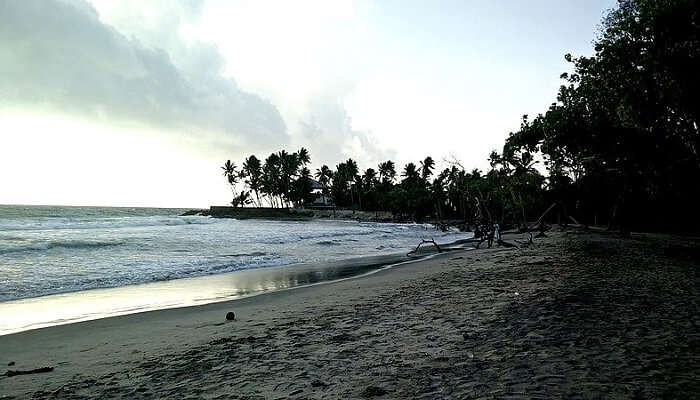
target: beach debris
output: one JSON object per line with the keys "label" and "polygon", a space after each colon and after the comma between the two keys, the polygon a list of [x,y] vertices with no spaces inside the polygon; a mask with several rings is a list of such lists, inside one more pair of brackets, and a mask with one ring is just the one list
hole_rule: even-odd
{"label": "beach debris", "polygon": [[412,257],[410,256],[415,255],[423,244],[433,244],[437,250],[438,254],[442,252],[442,250],[438,244],[436,243],[434,239],[428,240],[422,239],[420,243],[418,245],[414,250],[407,253],[407,256]]}
{"label": "beach debris", "polygon": [[6,365],[10,366],[14,366],[15,365],[15,361],[11,361]]}
{"label": "beach debris", "polygon": [[231,311],[226,314],[226,320],[231,321],[235,320],[235,313]]}
{"label": "beach debris", "polygon": [[7,377],[10,377],[20,375],[24,375],[40,373],[52,372],[54,369],[54,367],[46,366],[48,367],[43,367],[30,370],[10,370],[6,371],[3,375]]}
{"label": "beach debris", "polygon": [[369,386],[363,390],[359,395],[365,398],[369,398],[378,396],[382,396],[388,393],[387,392],[386,390],[380,387],[376,386]]}

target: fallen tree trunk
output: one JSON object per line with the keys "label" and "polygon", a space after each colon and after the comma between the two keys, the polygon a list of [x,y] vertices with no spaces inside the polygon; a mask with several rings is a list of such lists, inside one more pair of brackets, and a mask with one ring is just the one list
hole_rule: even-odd
{"label": "fallen tree trunk", "polygon": [[51,372],[55,369],[52,367],[46,366],[48,367],[43,367],[30,370],[10,370],[6,371],[3,375],[7,377],[10,377],[20,375],[24,375],[42,373]]}
{"label": "fallen tree trunk", "polygon": [[541,222],[544,217],[558,204],[555,202],[548,208],[545,211],[535,222],[533,225],[529,226],[528,227],[528,231],[530,231],[535,227],[539,225],[541,226]]}
{"label": "fallen tree trunk", "polygon": [[407,256],[410,257],[413,255],[415,255],[423,244],[429,243],[434,245],[439,253],[443,252],[442,251],[442,250],[438,244],[436,243],[434,239],[428,240],[422,239],[420,243],[418,245],[414,250],[407,253]]}

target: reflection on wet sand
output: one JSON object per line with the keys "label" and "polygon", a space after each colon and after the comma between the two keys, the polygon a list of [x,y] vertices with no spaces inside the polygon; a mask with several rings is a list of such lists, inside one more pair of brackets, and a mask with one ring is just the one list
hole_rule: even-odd
{"label": "reflection on wet sand", "polygon": [[378,269],[384,266],[408,260],[406,256],[380,256],[340,261],[321,265],[301,264],[290,267],[283,267],[241,271],[222,276],[229,284],[230,292],[221,294],[225,297],[238,297],[268,291],[285,289],[323,282],[347,278],[364,274]]}
{"label": "reflection on wet sand", "polygon": [[300,264],[291,266],[253,269],[208,276],[105,289],[99,289],[18,300],[0,303],[0,335],[44,327],[153,310],[196,305],[239,298],[276,290],[280,290],[357,276],[368,273],[389,265],[409,260],[405,255],[387,255],[352,259],[321,264]]}

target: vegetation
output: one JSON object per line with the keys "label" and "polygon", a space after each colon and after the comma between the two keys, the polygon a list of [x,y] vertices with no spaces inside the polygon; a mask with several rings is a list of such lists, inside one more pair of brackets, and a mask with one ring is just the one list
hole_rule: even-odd
{"label": "vegetation", "polygon": [[[429,217],[459,219],[473,223],[483,219],[522,227],[554,204],[562,222],[574,219],[585,224],[604,224],[623,231],[631,229],[695,230],[699,221],[700,178],[700,102],[696,98],[700,92],[700,10],[697,0],[620,0],[618,6],[605,17],[591,57],[564,56],[572,65],[572,72],[560,75],[563,81],[555,102],[543,113],[531,119],[525,114],[519,131],[510,133],[501,152],[492,152],[489,158],[491,168],[485,173],[475,169],[469,172],[456,161],[438,173],[433,158],[427,157],[418,163],[407,163],[398,174],[394,162],[388,161],[362,171],[351,158],[332,169],[325,165],[315,171],[315,177],[336,206],[364,210],[389,210],[399,217],[419,221]],[[234,193],[234,205],[245,205],[244,193],[252,193],[253,204],[276,207],[308,204],[312,199],[308,152],[303,148],[295,153],[280,152],[271,154],[262,164],[254,155],[246,159],[240,172],[228,161],[223,168]],[[249,189],[237,194],[234,187],[240,180]]]}
{"label": "vegetation", "polygon": [[697,181],[700,175],[699,142],[700,104],[697,100],[700,80],[700,6],[695,0],[624,0],[604,18],[600,35],[595,42],[595,54],[591,57],[565,57],[573,66],[573,74],[562,74],[565,83],[559,90],[557,101],[544,113],[531,120],[525,115],[520,131],[509,134],[501,157],[508,159],[536,152],[542,155],[548,168],[547,195],[586,223],[605,223],[623,230],[634,229],[692,230],[700,220],[697,205],[699,192]]}

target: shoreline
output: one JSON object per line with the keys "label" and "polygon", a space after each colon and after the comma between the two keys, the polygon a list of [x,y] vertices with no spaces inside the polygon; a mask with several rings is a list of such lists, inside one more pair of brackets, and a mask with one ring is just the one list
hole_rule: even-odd
{"label": "shoreline", "polygon": [[[98,288],[80,291],[59,293],[0,302],[0,312],[11,313],[35,312],[44,307],[52,308],[82,303],[81,298],[86,298],[91,302],[103,302],[130,297],[148,296],[154,293],[168,291],[168,298],[155,303],[143,304],[132,304],[131,308],[108,311],[102,309],[98,310],[84,311],[83,316],[72,316],[55,320],[34,322],[30,325],[14,328],[0,329],[0,337],[41,329],[147,312],[194,307],[217,303],[234,301],[281,291],[294,290],[319,285],[330,284],[352,279],[357,279],[396,267],[448,255],[444,253],[432,253],[413,259],[397,254],[353,258],[315,264],[295,264],[271,267],[254,268],[237,271],[116,287]],[[330,278],[311,279],[306,283],[295,283],[285,287],[250,289],[234,288],[241,291],[235,294],[223,294],[227,290],[232,290],[225,283],[245,275],[253,276],[253,280],[264,285],[264,279],[269,276],[278,274],[287,277],[320,273],[327,273],[335,267],[346,268],[348,272],[330,273]],[[185,296],[193,290],[198,290],[196,297],[173,299],[178,295]],[[472,249],[465,248],[454,251],[468,251]]]}
{"label": "shoreline", "polygon": [[[624,240],[609,234],[552,232],[526,249],[488,249],[455,253],[378,272],[364,277],[201,306],[148,312],[29,331],[0,337],[0,365],[16,362],[8,369],[25,370],[51,366],[52,372],[0,378],[0,385],[8,398],[185,398],[368,398],[524,397],[529,398],[656,398],[661,397],[690,398],[700,390],[700,374],[695,367],[700,361],[700,300],[698,276],[693,271],[698,244],[636,238]],[[225,322],[227,311],[235,311],[237,321]]]}
{"label": "shoreline", "polygon": [[[36,379],[46,379],[46,385],[58,384],[62,386],[78,372],[82,374],[95,373],[109,375],[120,369],[142,361],[146,354],[151,356],[177,348],[203,344],[213,338],[227,333],[226,328],[234,328],[252,323],[251,327],[257,327],[261,322],[282,317],[288,307],[295,305],[300,298],[330,298],[335,292],[335,288],[341,285],[347,291],[366,286],[375,289],[399,277],[412,278],[416,272],[424,273],[441,260],[471,252],[466,249],[462,251],[438,253],[417,260],[409,259],[356,276],[256,294],[236,299],[190,306],[154,310],[38,328],[0,336],[0,364],[6,370],[14,369],[21,370],[50,366],[54,368],[50,373],[2,378],[3,371],[0,367],[0,384],[22,397],[21,393],[29,394]],[[236,313],[236,321],[226,321],[224,317],[230,309]],[[478,250],[484,253],[506,251],[511,249],[500,249]],[[262,318],[256,317],[261,313],[268,314]],[[306,299],[299,304],[308,304]]]}
{"label": "shoreline", "polygon": [[[382,245],[375,248],[373,243],[354,245],[352,238],[333,250],[336,240],[316,243],[319,250],[303,250],[303,246],[295,246],[303,251],[290,257],[278,256],[274,246],[260,254],[271,254],[270,261],[263,260],[262,266],[256,264],[255,259],[249,264],[225,257],[228,253],[219,257],[217,269],[207,268],[191,273],[165,272],[151,276],[147,273],[128,279],[105,279],[96,283],[96,287],[81,287],[72,284],[45,286],[55,290],[47,292],[32,289],[29,284],[20,284],[20,288],[29,287],[29,290],[17,291],[27,297],[3,299],[0,303],[0,335],[49,326],[149,310],[186,306],[236,298],[256,292],[272,290],[324,280],[334,280],[340,277],[358,274],[406,259],[405,255],[415,244],[412,233],[397,243],[377,242]],[[438,234],[450,247],[471,234]],[[421,237],[431,233],[418,226],[406,231],[417,232],[414,236]],[[337,223],[345,226],[345,222],[318,225],[330,227],[321,230],[334,230]],[[108,271],[115,268],[108,263],[102,269]],[[12,293],[10,286],[3,294],[9,297]],[[239,251],[230,251],[235,256],[246,255]],[[369,247],[369,250],[352,250],[358,247]],[[341,230],[353,231],[356,227],[352,226]],[[387,229],[401,232],[406,228]],[[360,227],[358,231],[373,230]],[[377,228],[377,236],[384,231]],[[168,279],[153,279],[164,276]],[[307,259],[308,263],[297,263]],[[310,242],[315,242],[312,234]]]}
{"label": "shoreline", "polygon": [[[369,256],[352,257],[338,260],[315,263],[305,263],[246,269],[222,273],[122,286],[98,288],[16,299],[0,302],[0,313],[14,316],[18,320],[24,318],[21,322],[10,322],[13,326],[4,326],[0,322],[0,337],[32,330],[138,313],[195,306],[236,300],[272,292],[335,282],[364,276],[405,264],[444,255],[451,251],[471,250],[460,247],[465,238],[439,245],[448,250],[443,254],[429,251],[415,258],[407,257],[404,252]],[[70,310],[64,314],[47,315],[46,310]],[[119,309],[112,306],[115,301],[120,303]],[[37,317],[29,320],[28,315]],[[79,312],[70,309],[80,308]]]}

